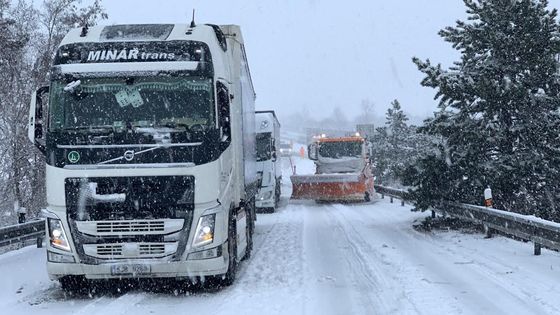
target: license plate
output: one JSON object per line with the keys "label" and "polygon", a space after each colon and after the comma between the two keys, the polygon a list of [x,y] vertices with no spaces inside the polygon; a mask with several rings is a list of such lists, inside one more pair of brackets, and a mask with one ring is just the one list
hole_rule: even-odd
{"label": "license plate", "polygon": [[114,275],[128,275],[147,274],[151,272],[151,270],[150,265],[138,264],[122,264],[120,265],[115,265],[111,266],[111,274]]}

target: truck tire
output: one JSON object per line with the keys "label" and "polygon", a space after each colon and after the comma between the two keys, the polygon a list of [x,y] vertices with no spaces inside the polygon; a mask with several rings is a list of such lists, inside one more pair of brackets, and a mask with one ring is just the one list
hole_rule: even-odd
{"label": "truck tire", "polygon": [[66,292],[74,294],[88,294],[91,287],[89,281],[83,276],[75,276],[71,275],[69,276],[65,276],[59,279],[60,284],[62,289]]}
{"label": "truck tire", "polygon": [[228,233],[228,250],[229,260],[228,269],[226,273],[221,278],[219,282],[221,286],[229,286],[233,284],[235,280],[236,276],[237,268],[237,247],[236,224],[236,219],[231,212],[229,216]]}
{"label": "truck tire", "polygon": [[371,197],[369,192],[365,192],[365,194],[364,198],[365,202],[369,202],[371,201]]}

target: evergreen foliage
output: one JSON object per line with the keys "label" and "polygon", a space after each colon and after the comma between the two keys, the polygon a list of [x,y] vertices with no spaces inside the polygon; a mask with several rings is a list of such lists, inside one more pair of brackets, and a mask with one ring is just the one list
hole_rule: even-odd
{"label": "evergreen foliage", "polygon": [[427,137],[416,132],[417,127],[407,125],[408,118],[402,109],[398,100],[394,100],[391,104],[387,111],[386,116],[385,126],[377,128],[372,141],[374,150],[373,158],[374,164],[374,173],[379,184],[394,186],[401,186],[401,179],[402,173],[405,168],[416,160],[426,147]]}
{"label": "evergreen foliage", "polygon": [[465,0],[469,21],[458,21],[454,27],[446,27],[439,34],[461,53],[461,59],[448,69],[414,57],[414,61],[425,77],[421,85],[435,89],[440,111],[421,128],[422,132],[439,140],[433,153],[423,158],[406,172],[405,183],[414,186],[412,190],[418,208],[423,209],[437,205],[440,200],[445,199],[481,204],[483,199],[483,191],[488,185],[492,188],[496,207],[542,216],[548,219],[560,219],[556,204],[560,201],[559,173],[560,169],[559,140],[558,132],[560,126],[559,107],[558,55],[560,51],[560,36],[556,10],[549,10],[546,0]]}
{"label": "evergreen foliage", "polygon": [[[27,125],[30,97],[35,88],[47,84],[51,69],[52,59],[61,40],[70,29],[84,25],[94,25],[97,21],[107,17],[99,0],[86,1],[78,0],[44,0],[39,6],[28,0],[9,1],[0,0],[0,72],[4,78],[0,82],[0,155],[0,160],[4,163],[0,164],[0,206],[5,207],[12,203],[15,209],[22,206],[28,209],[30,216],[34,216],[45,203],[45,193],[44,180],[45,164],[43,155],[37,151],[27,138]],[[15,220],[17,214],[13,213],[12,218]]]}

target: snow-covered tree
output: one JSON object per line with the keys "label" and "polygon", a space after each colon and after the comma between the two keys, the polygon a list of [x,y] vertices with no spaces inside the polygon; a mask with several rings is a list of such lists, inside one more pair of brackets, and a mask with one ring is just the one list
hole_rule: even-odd
{"label": "snow-covered tree", "polygon": [[374,150],[373,160],[374,162],[374,172],[379,183],[387,185],[401,185],[400,177],[403,170],[409,164],[417,157],[418,151],[424,141],[417,135],[415,127],[407,125],[408,118],[402,109],[398,100],[394,100],[387,111],[386,116],[385,126],[377,128],[372,142]]}
{"label": "snow-covered tree", "polygon": [[52,59],[59,43],[70,28],[87,24],[92,25],[101,18],[106,17],[99,0],[92,1],[88,4],[80,0],[45,0],[42,7],[37,8],[33,2],[24,0],[14,1],[0,0],[0,72],[4,78],[0,82],[0,154],[0,158],[3,162],[0,166],[0,204],[3,208],[12,202],[16,207],[23,206],[34,212],[44,205],[44,160],[42,154],[36,151],[27,139],[27,121],[28,109],[31,93],[36,87],[46,84],[49,76]]}
{"label": "snow-covered tree", "polygon": [[528,213],[535,213],[548,218],[559,218],[556,205],[560,200],[558,179],[560,163],[558,130],[560,126],[559,108],[558,55],[560,51],[560,36],[556,10],[549,10],[546,0],[464,0],[468,15],[468,21],[458,21],[455,26],[445,28],[439,34],[461,53],[461,59],[448,69],[414,58],[420,71],[426,75],[422,85],[436,89],[440,111],[420,130],[439,139],[438,152],[422,159],[408,172],[407,183],[416,186],[413,190],[418,207],[423,209],[435,205],[443,198],[481,204],[484,189],[489,186],[493,189],[495,202],[500,207]]}

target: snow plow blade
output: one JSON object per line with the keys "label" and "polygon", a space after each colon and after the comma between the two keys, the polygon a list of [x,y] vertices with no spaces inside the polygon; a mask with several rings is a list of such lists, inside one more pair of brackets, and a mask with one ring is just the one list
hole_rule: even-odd
{"label": "snow plow blade", "polygon": [[292,188],[292,192],[291,199],[307,199],[319,201],[368,201],[373,191],[373,179],[368,180],[361,174],[316,174],[314,175],[295,175],[291,176]]}

